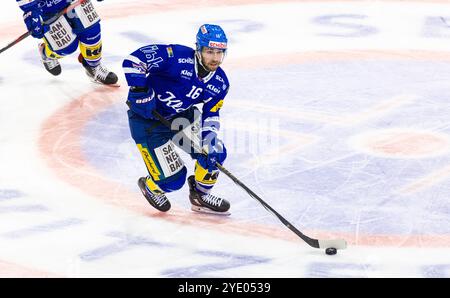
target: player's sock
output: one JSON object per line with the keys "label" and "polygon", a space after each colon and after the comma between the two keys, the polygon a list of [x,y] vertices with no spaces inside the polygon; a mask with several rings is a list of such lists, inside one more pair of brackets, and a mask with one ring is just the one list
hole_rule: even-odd
{"label": "player's sock", "polygon": [[[40,43],[38,48],[41,58],[43,64],[46,70],[50,73],[55,76],[57,76],[62,73],[62,69],[57,57],[56,56],[58,55],[54,54],[52,56],[52,52],[48,49],[46,47],[45,43]],[[50,57],[47,56],[48,53],[50,53]]]}

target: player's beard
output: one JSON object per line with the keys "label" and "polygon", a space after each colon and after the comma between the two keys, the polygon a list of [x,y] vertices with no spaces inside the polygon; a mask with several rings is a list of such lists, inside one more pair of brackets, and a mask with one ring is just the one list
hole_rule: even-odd
{"label": "player's beard", "polygon": [[218,70],[216,69],[220,66],[220,62],[212,62],[208,64],[204,64],[207,69],[207,70],[212,72]]}

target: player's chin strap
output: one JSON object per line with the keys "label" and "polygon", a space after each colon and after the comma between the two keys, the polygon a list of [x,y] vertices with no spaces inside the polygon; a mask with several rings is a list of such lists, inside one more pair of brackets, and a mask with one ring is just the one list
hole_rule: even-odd
{"label": "player's chin strap", "polygon": [[195,66],[197,73],[197,74],[200,78],[204,78],[208,76],[211,72],[204,66],[202,61],[201,54],[199,50],[196,50],[195,53]]}
{"label": "player's chin strap", "polygon": [[[314,239],[307,236],[300,231],[283,217],[268,204],[264,201],[237,178],[230,172],[217,162],[216,166],[220,171],[226,175],[235,183],[242,188],[253,198],[260,202],[263,206],[263,207],[274,215],[288,228],[298,236],[309,245],[312,247],[317,248],[325,249],[331,247],[338,249],[345,249],[347,246],[347,242],[343,239],[322,240],[318,239]],[[164,118],[157,111],[152,111],[153,115],[159,120],[167,127],[172,130],[178,131],[181,135],[182,138],[197,147],[199,145],[191,141],[189,137],[182,131],[179,130],[178,127],[172,127],[171,122]],[[202,152],[202,154],[207,154],[204,149],[199,148],[195,148],[195,150],[200,150],[197,152]]]}

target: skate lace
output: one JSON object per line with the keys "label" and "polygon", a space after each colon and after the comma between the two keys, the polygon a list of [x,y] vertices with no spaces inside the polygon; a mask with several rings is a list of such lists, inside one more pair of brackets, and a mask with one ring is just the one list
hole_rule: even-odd
{"label": "skate lace", "polygon": [[167,202],[167,197],[163,194],[156,194],[158,195],[153,194],[152,199],[158,206],[161,206]]}
{"label": "skate lace", "polygon": [[222,202],[222,198],[220,198],[210,194],[206,194],[201,197],[203,201],[211,205],[216,206],[220,206],[221,202]]}
{"label": "skate lace", "polygon": [[95,80],[104,81],[106,78],[109,72],[106,68],[101,65],[98,65],[95,70]]}

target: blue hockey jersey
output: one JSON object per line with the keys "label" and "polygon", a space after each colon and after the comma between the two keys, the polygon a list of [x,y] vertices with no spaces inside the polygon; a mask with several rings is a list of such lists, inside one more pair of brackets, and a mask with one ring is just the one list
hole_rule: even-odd
{"label": "blue hockey jersey", "polygon": [[46,15],[53,15],[61,11],[70,4],[70,1],[64,0],[16,0],[16,1],[21,9],[25,12],[27,12],[37,8],[41,8],[45,16]]}
{"label": "blue hockey jersey", "polygon": [[210,72],[203,80],[198,76],[194,49],[180,45],[166,45],[158,44],[143,47],[134,52],[124,60],[123,67],[128,86],[147,87],[154,92],[154,98],[150,101],[130,101],[130,109],[145,118],[152,118],[149,114],[145,112],[145,105],[155,105],[155,109],[163,116],[168,118],[187,110],[194,105],[203,103],[202,120],[202,134],[203,140],[209,132],[216,132],[220,127],[219,112],[229,89],[229,83],[224,71],[220,67],[214,72]]}

